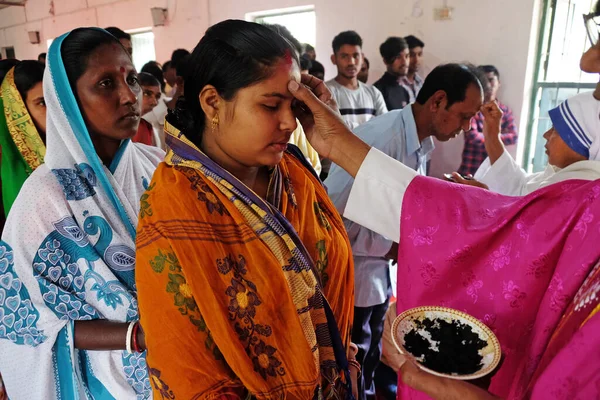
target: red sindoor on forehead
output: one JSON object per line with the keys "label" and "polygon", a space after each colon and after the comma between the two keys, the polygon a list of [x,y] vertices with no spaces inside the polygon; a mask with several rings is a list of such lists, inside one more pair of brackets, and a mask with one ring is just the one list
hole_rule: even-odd
{"label": "red sindoor on forehead", "polygon": [[288,49],[285,50],[284,58],[285,62],[287,65],[291,65],[293,61],[291,53],[292,52]]}

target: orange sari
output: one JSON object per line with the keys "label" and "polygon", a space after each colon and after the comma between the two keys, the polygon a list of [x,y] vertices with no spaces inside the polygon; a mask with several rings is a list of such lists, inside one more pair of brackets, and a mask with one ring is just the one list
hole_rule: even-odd
{"label": "orange sari", "polygon": [[[251,395],[258,399],[308,399],[320,397],[345,398],[348,389],[336,348],[336,337],[343,354],[348,349],[353,316],[353,265],[349,243],[342,220],[321,184],[296,156],[288,153],[273,171],[267,202],[259,198],[239,181],[212,161],[175,129],[166,124],[167,140],[171,150],[156,171],[148,190],[142,198],[137,240],[136,276],[140,314],[148,348],[147,360],[155,395],[157,399],[244,398]],[[328,303],[336,320],[327,316]]]}

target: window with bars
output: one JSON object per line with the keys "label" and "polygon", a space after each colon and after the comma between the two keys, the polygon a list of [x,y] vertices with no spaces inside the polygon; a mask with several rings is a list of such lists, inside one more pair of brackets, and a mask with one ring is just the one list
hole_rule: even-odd
{"label": "window with bars", "polygon": [[547,164],[547,157],[545,153],[543,135],[552,125],[548,115],[548,111],[570,97],[584,91],[594,90],[598,81],[598,74],[588,74],[581,71],[579,65],[580,57],[590,46],[583,18],[583,14],[588,14],[597,0],[544,0],[544,7],[538,45],[538,57],[534,74],[533,90],[524,153],[523,165],[529,172],[535,172],[543,170]]}

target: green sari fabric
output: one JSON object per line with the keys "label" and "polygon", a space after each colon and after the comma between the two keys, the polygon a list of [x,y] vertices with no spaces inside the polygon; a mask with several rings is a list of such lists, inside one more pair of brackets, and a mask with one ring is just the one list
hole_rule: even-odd
{"label": "green sari fabric", "polygon": [[0,173],[2,185],[2,200],[5,216],[7,216],[23,184],[27,178],[43,161],[45,154],[45,146],[14,83],[14,68],[7,73],[1,87],[0,107],[3,111],[0,115],[0,144],[2,151]]}

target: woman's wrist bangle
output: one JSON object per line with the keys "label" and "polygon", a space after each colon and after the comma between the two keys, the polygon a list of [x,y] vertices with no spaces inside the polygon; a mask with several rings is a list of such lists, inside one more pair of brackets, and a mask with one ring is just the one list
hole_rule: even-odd
{"label": "woman's wrist bangle", "polygon": [[136,321],[135,325],[134,326],[132,334],[133,342],[133,350],[138,353],[141,353],[142,351],[139,345],[138,339],[139,325],[140,327],[139,321]]}
{"label": "woman's wrist bangle", "polygon": [[357,376],[360,377],[362,373],[362,370],[359,362],[355,359],[350,359],[352,360],[348,360],[349,366],[350,367],[354,367],[357,371]]}
{"label": "woman's wrist bangle", "polygon": [[133,354],[132,347],[132,337],[133,329],[137,321],[133,321],[129,323],[126,336],[126,349],[129,354]]}

